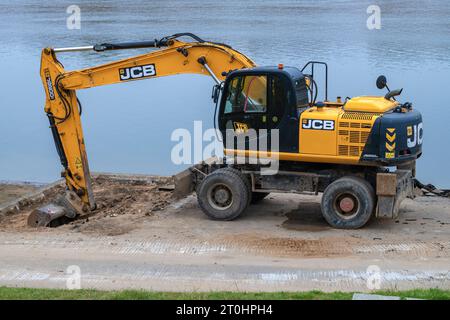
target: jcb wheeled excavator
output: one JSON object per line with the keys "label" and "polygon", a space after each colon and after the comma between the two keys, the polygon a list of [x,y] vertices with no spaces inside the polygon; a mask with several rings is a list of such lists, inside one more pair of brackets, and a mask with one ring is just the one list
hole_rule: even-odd
{"label": "jcb wheeled excavator", "polygon": [[[309,62],[301,69],[281,65],[264,67],[258,66],[249,58],[225,44],[206,41],[190,33],[181,33],[151,41],[127,43],[106,43],[83,47],[45,48],[42,53],[40,74],[46,91],[45,109],[62,166],[67,188],[66,194],[55,203],[36,210],[29,216],[29,225],[44,226],[62,216],[73,218],[96,210],[80,117],[81,106],[75,90],[117,83],[188,73],[211,76],[215,83],[212,96],[216,104],[215,121],[223,139],[225,161],[210,163],[204,162],[176,176],[176,193],[183,194],[196,191],[200,208],[214,220],[231,220],[239,216],[249,205],[262,199],[271,192],[322,193],[321,207],[323,215],[330,225],[337,228],[359,228],[366,224],[371,216],[396,218],[401,200],[412,195],[415,161],[421,154],[423,131],[421,114],[412,108],[412,103],[399,103],[395,98],[402,90],[389,91],[384,75],[377,79],[377,88],[388,88],[386,96],[364,96],[328,101],[328,66],[322,62]],[[148,53],[86,69],[66,71],[56,57],[57,53],[92,50],[98,52],[153,47]],[[319,65],[325,72],[324,101],[316,101],[318,89],[314,73]],[[268,164],[251,159],[276,159],[276,170],[269,174],[263,170]],[[180,37],[190,37],[194,41],[184,42]]]}

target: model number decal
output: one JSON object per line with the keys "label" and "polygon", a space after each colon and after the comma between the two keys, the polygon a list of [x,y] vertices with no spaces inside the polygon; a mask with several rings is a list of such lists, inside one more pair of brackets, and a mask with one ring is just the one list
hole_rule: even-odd
{"label": "model number decal", "polygon": [[323,130],[334,130],[335,125],[335,121],[333,120],[329,120],[309,119],[305,119],[303,120],[302,121],[302,128],[304,129]]}
{"label": "model number decal", "polygon": [[48,93],[50,100],[54,100],[55,98],[55,97],[52,80],[50,74],[49,69],[45,69],[44,71],[46,84],[47,85]]}
{"label": "model number decal", "polygon": [[154,64],[147,64],[149,65],[144,65],[125,68],[123,68],[119,69],[119,73],[120,79],[121,81],[137,79],[147,77],[155,76],[156,74],[156,69]]}

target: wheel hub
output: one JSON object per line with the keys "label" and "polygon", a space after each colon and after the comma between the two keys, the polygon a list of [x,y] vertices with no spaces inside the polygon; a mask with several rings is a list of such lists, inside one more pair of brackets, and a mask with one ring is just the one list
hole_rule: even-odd
{"label": "wheel hub", "polygon": [[217,188],[214,193],[214,199],[217,204],[221,205],[225,205],[229,202],[230,198],[230,194],[229,191],[224,188]]}
{"label": "wheel hub", "polygon": [[221,183],[217,183],[219,184],[214,185],[208,192],[207,198],[210,205],[217,210],[226,210],[232,205],[233,201],[233,195],[231,189],[226,185]]}
{"label": "wheel hub", "polygon": [[334,203],[334,207],[336,211],[336,215],[337,214],[343,219],[352,219],[358,212],[360,204],[358,198],[357,200],[356,196],[351,193],[344,193],[335,198]]}
{"label": "wheel hub", "polygon": [[355,203],[353,199],[350,197],[345,197],[340,200],[339,205],[340,208],[343,212],[348,213],[352,211],[355,207]]}

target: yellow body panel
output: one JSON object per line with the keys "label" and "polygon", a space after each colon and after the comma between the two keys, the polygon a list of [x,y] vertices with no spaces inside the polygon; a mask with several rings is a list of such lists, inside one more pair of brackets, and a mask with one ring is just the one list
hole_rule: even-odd
{"label": "yellow body panel", "polygon": [[[335,156],[337,151],[336,144],[336,132],[335,127],[337,123],[338,115],[343,111],[339,108],[326,108],[328,107],[319,108],[313,107],[302,113],[300,121],[299,136],[299,149],[301,154],[310,154]],[[324,130],[322,126],[320,121],[325,121],[332,121],[333,125],[333,130]],[[314,129],[314,124],[318,127],[322,127],[321,129]],[[306,130],[305,127],[310,124],[311,128]]]}
{"label": "yellow body panel", "polygon": [[396,107],[398,104],[396,101],[388,100],[383,97],[365,96],[361,96],[359,97],[355,97],[347,101],[344,107],[345,111],[363,112],[367,112],[380,113],[386,112]]}

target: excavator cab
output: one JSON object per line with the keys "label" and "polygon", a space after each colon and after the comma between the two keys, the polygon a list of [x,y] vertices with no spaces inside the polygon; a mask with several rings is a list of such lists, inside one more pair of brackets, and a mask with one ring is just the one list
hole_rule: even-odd
{"label": "excavator cab", "polygon": [[[299,144],[298,130],[300,115],[309,105],[306,81],[304,75],[296,67],[285,67],[281,65],[277,67],[259,67],[236,70],[230,73],[224,82],[219,111],[218,123],[224,142],[224,146],[228,149],[260,150],[271,147],[271,133],[276,128],[283,139],[279,139],[279,152],[298,152]],[[244,135],[248,137],[242,144],[234,143],[236,135]]]}

